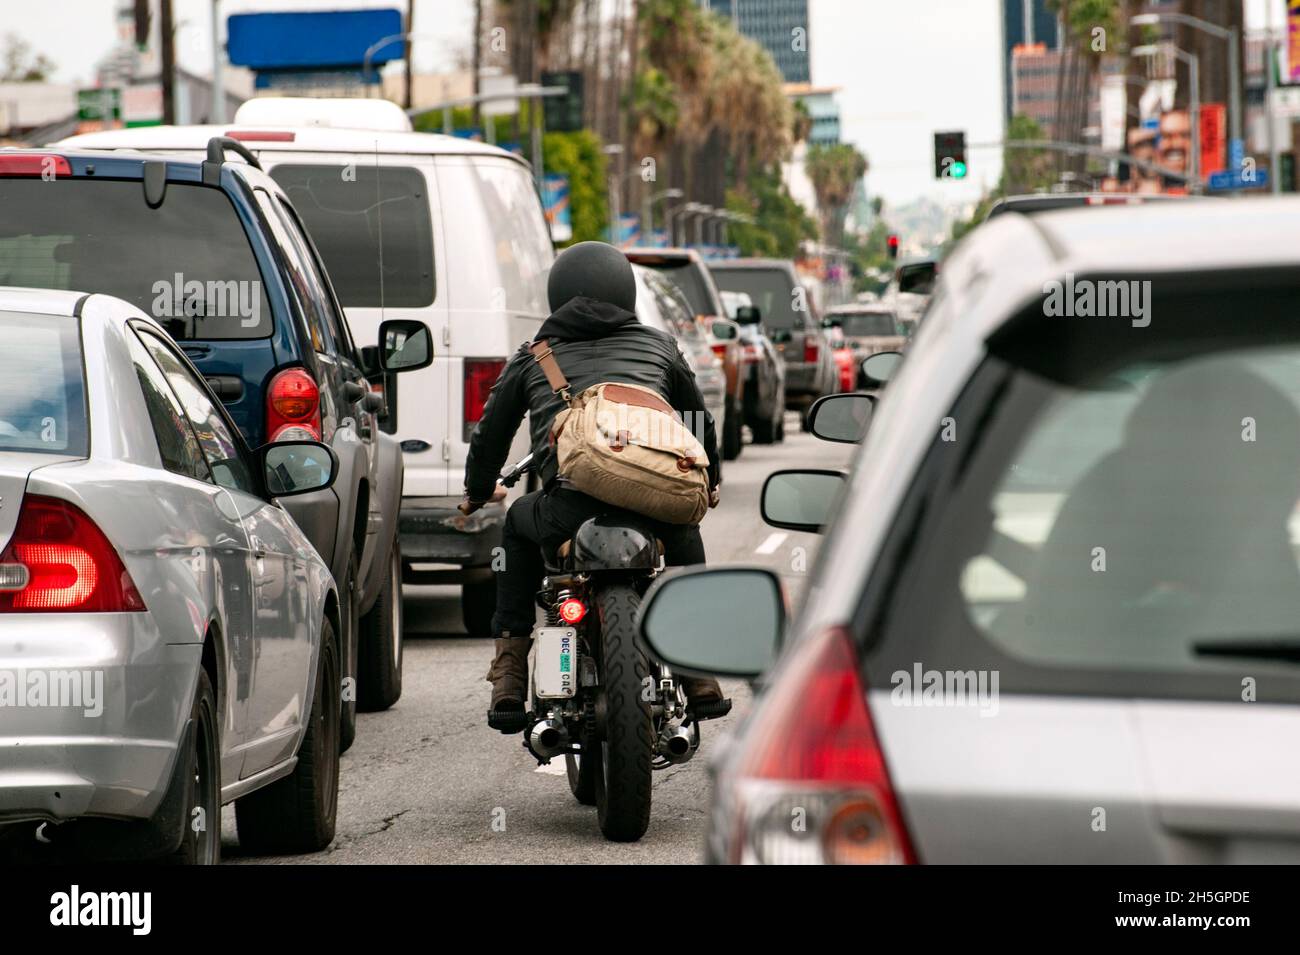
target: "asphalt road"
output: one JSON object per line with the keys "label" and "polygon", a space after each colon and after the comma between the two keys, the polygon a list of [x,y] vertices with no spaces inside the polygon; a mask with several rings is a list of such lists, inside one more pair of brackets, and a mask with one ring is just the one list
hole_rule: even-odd
{"label": "asphalt road", "polygon": [[[608,844],[599,833],[594,808],[580,806],[569,793],[562,759],[540,768],[517,736],[505,737],[486,727],[489,686],[483,679],[492,656],[491,641],[467,637],[460,622],[456,588],[406,588],[403,697],[386,713],[360,715],[356,743],[342,759],[337,834],[328,850],[311,856],[240,857],[232,806],[223,815],[223,853],[227,861],[330,863],[691,863],[699,860],[709,795],[708,759],[710,746],[749,706],[749,695],[743,682],[723,683],[736,704],[730,717],[703,725],[703,750],[692,762],[655,773],[652,818],[648,833],[636,844]],[[811,568],[817,540],[814,535],[773,531],[759,517],[759,496],[766,474],[783,467],[836,467],[848,462],[851,446],[827,444],[798,431],[797,420],[790,415],[784,445],[746,446],[741,458],[724,466],[723,501],[701,525],[710,562],[768,565],[782,574],[793,595],[801,591],[806,568]]]}

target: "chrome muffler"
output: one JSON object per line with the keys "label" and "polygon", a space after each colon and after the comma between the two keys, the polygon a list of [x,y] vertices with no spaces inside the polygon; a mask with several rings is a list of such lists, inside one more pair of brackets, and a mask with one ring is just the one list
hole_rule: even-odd
{"label": "chrome muffler", "polygon": [[561,755],[567,751],[569,746],[568,733],[562,721],[552,718],[546,718],[536,721],[529,730],[527,736],[528,748],[540,761],[545,762],[556,756]]}
{"label": "chrome muffler", "polygon": [[675,725],[670,724],[664,727],[657,741],[656,748],[656,753],[671,763],[678,764],[687,762],[694,756],[697,749],[697,744],[694,731],[679,724]]}

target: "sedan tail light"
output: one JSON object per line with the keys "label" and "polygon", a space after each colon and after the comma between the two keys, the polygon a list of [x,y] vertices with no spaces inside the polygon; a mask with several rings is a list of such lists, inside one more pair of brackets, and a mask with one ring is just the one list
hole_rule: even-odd
{"label": "sedan tail light", "polygon": [[54,498],[29,494],[24,497],[14,533],[0,557],[0,612],[81,612],[88,613],[145,611],[145,605],[130,575],[107,537],[84,512],[67,502]]}
{"label": "sedan tail light", "polygon": [[468,442],[475,427],[482,416],[492,388],[503,370],[506,363],[504,359],[495,358],[487,359],[474,359],[468,358],[464,360],[463,383],[463,440]]}
{"label": "sedan tail light", "polygon": [[267,394],[267,423],[266,432],[268,441],[289,440],[321,440],[321,422],[319,389],[313,378],[303,368],[291,368],[278,373],[271,381]]}
{"label": "sedan tail light", "polygon": [[900,864],[916,862],[870,716],[856,654],[850,635],[841,628],[832,628],[815,637],[772,689],[772,696],[756,715],[757,722],[746,735],[755,744],[741,764],[735,791],[738,802],[739,830],[732,861],[774,864]]}

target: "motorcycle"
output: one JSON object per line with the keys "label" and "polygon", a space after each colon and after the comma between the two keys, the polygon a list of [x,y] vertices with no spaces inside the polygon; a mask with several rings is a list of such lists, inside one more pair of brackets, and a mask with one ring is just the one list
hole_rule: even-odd
{"label": "motorcycle", "polygon": [[[641,598],[663,567],[662,546],[648,526],[622,515],[590,517],[555,554],[544,554],[546,574],[536,600],[546,620],[534,629],[534,654],[530,677],[530,710],[489,714],[489,725],[504,732],[523,731],[523,744],[541,765],[563,756],[571,792],[582,805],[595,805],[601,833],[610,841],[637,841],[650,825],[652,772],[690,761],[701,747],[700,721],[727,715],[730,700],[688,711],[685,693],[669,668],[647,657],[637,641],[635,622]],[[532,467],[531,453],[499,478],[509,489]]]}

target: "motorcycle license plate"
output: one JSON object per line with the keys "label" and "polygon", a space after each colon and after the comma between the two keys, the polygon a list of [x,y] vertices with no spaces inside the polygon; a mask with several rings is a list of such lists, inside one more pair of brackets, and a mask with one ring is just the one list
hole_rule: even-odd
{"label": "motorcycle license plate", "polygon": [[533,680],[535,695],[540,698],[570,698],[575,695],[577,684],[577,650],[576,629],[572,627],[542,627],[535,630],[535,649]]}

